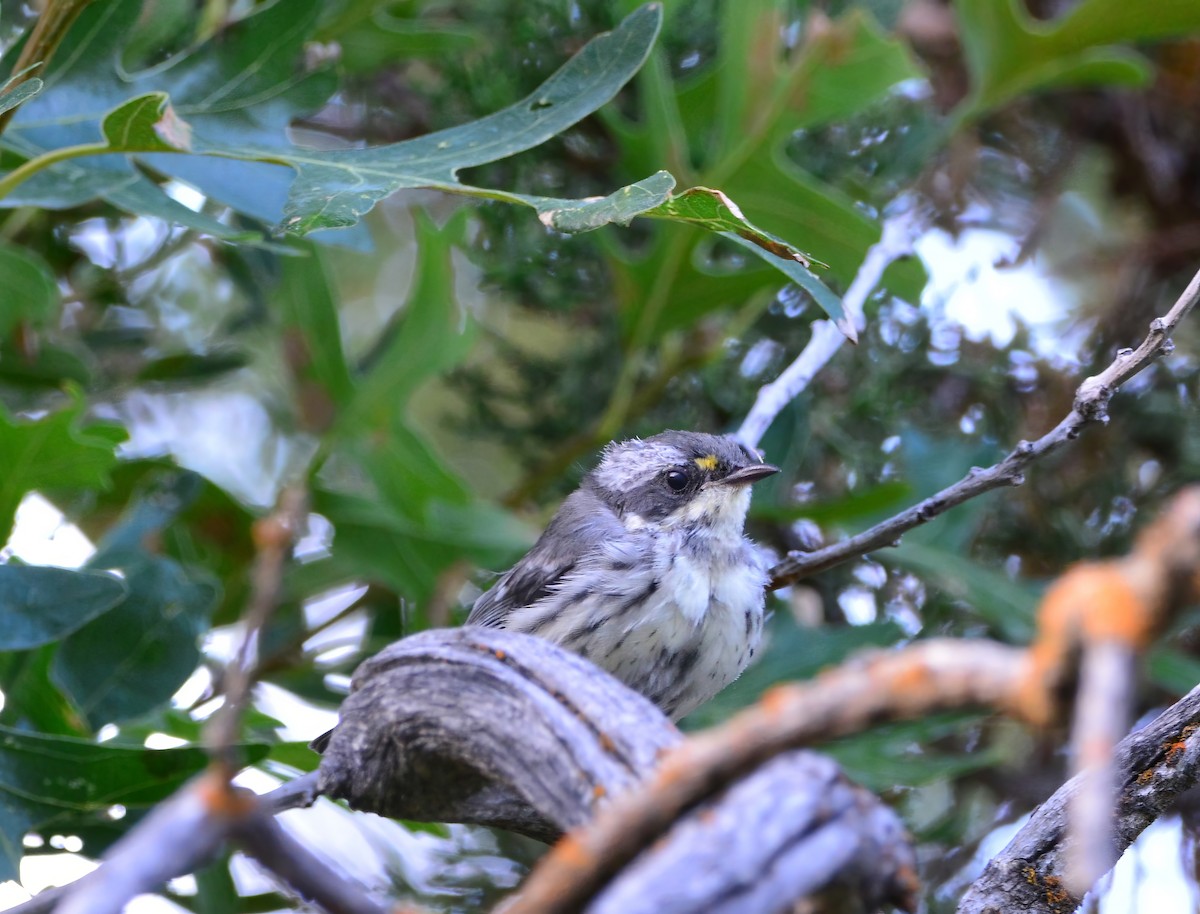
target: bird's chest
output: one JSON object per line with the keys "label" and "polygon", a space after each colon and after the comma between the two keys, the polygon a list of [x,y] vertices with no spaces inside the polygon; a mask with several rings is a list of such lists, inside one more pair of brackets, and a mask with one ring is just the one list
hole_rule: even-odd
{"label": "bird's chest", "polygon": [[746,613],[762,606],[763,597],[763,572],[751,550],[739,542],[728,547],[719,543],[704,546],[670,547],[660,551],[655,563],[659,582],[659,606],[663,616],[672,620],[671,628],[677,629],[681,637],[710,626],[720,627],[744,620]]}
{"label": "bird's chest", "polygon": [[741,539],[732,549],[685,548],[675,544],[659,551],[654,563],[657,586],[653,595],[616,635],[617,639],[601,663],[649,696],[673,716],[683,714],[734,680],[750,661],[760,641],[762,629],[765,571],[752,551]]}

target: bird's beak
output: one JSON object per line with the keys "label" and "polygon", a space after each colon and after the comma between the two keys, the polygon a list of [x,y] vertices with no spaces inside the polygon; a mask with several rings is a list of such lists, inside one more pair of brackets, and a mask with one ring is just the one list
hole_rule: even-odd
{"label": "bird's beak", "polygon": [[752,464],[733,471],[719,481],[725,485],[741,486],[755,482],[779,472],[779,467],[767,464]]}

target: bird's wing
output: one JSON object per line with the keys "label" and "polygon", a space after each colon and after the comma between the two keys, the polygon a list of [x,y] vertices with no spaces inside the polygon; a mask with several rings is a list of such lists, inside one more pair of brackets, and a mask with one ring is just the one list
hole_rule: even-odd
{"label": "bird's wing", "polygon": [[579,563],[618,537],[627,536],[627,532],[612,510],[590,491],[582,489],[571,494],[533,548],[489,590],[476,600],[466,624],[502,627],[513,609],[530,605],[549,594]]}

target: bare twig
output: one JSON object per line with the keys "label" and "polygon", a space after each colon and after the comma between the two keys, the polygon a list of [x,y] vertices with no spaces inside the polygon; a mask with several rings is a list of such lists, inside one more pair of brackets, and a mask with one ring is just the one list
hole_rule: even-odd
{"label": "bare twig", "polygon": [[284,570],[294,543],[302,531],[307,509],[307,496],[302,488],[285,487],[280,493],[276,510],[254,523],[253,532],[257,553],[252,575],[250,602],[244,614],[245,632],[234,662],[226,669],[223,679],[225,702],[215,715],[206,733],[209,751],[224,764],[229,775],[238,769],[237,759],[231,757],[239,732],[241,715],[256,677],[258,636],[279,602]]}
{"label": "bare twig", "polygon": [[380,914],[387,910],[342,878],[287,835],[270,816],[296,804],[274,792],[263,801],[247,791],[231,787],[218,767],[214,767],[164,801],[113,846],[98,868],[70,885],[46,891],[13,910],[13,914],[111,914],[119,914],[134,896],[156,890],[171,878],[192,872],[213,858],[227,840],[237,841],[252,856],[307,899],[314,899],[333,914]]}
{"label": "bare twig", "polygon": [[1055,428],[1035,441],[1022,441],[1001,461],[986,469],[974,468],[962,480],[866,531],[841,542],[810,553],[794,552],[772,569],[771,589],[784,586],[880,548],[897,544],[903,533],[925,523],[952,507],[998,487],[1020,485],[1029,466],[1078,437],[1088,424],[1107,422],[1108,403],[1121,384],[1150,364],[1154,359],[1173,350],[1170,333],[1200,300],[1200,275],[1199,271],[1167,314],[1151,321],[1148,335],[1137,349],[1120,351],[1112,363],[1099,374],[1084,381],[1077,390],[1072,410]]}
{"label": "bare twig", "polygon": [[313,770],[282,784],[278,787],[260,796],[263,809],[273,816],[287,810],[312,806],[321,795],[319,787],[320,771]]}
{"label": "bare twig", "polygon": [[230,793],[224,779],[209,771],[191,782],[157,807],[109,850],[99,868],[67,886],[46,891],[13,910],[14,914],[33,914],[53,910],[63,914],[118,914],[133,897],[156,889],[171,878],[192,871],[213,856],[226,839],[233,819],[242,813],[246,800],[253,802],[252,795]]}
{"label": "bare twig", "polygon": [[898,651],[871,653],[824,673],[811,682],[776,687],[767,693],[759,704],[733,717],[727,723],[692,737],[667,755],[653,779],[614,800],[589,824],[566,835],[536,867],[507,914],[553,914],[581,909],[619,869],[666,831],[680,814],[778,753],[816,739],[847,734],[887,719],[908,719],[940,710],[967,706],[1010,707],[1022,671],[1021,650],[986,641],[940,639],[921,642]]}
{"label": "bare twig", "polygon": [[234,832],[243,850],[306,900],[314,901],[331,914],[398,914],[398,909],[388,907],[374,900],[360,887],[348,881],[288,834],[275,820],[260,811],[241,820]]}
{"label": "bare twig", "polygon": [[[1042,804],[1004,850],[992,859],[958,905],[959,914],[984,914],[1001,911],[1019,911],[1034,914],[1062,914],[1076,909],[1082,897],[1070,889],[1065,880],[1071,849],[1067,835],[1068,810],[1082,786],[1078,775]],[[1151,723],[1121,740],[1114,757],[1118,791],[1112,853],[1119,854],[1180,795],[1194,785],[1200,772],[1200,687],[1196,688]]]}
{"label": "bare twig", "polygon": [[[768,428],[784,407],[805,389],[819,370],[826,365],[847,339],[832,320],[814,321],[811,338],[804,349],[779,377],[759,390],[754,404],[734,436],[745,445],[755,449]],[[869,248],[855,277],[842,300],[848,318],[857,331],[865,326],[864,306],[868,297],[880,281],[885,270],[892,262],[910,253],[926,221],[912,202],[903,201],[903,209],[884,221],[880,240]]]}

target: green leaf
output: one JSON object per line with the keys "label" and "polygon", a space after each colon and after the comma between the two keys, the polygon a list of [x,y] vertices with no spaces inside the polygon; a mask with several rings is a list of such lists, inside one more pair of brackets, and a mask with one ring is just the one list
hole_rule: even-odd
{"label": "green leaf", "polygon": [[0,380],[13,387],[35,389],[43,392],[47,389],[60,390],[68,383],[86,388],[91,378],[91,372],[87,364],[72,350],[40,340],[35,352],[28,353],[8,340],[0,339]]}
{"label": "green leaf", "polygon": [[1151,651],[1146,659],[1148,677],[1156,685],[1176,695],[1184,695],[1200,683],[1200,659],[1172,647],[1160,646]]}
{"label": "green leaf", "polygon": [[847,315],[840,298],[829,289],[797,256],[781,257],[765,245],[747,237],[743,233],[721,232],[722,236],[744,248],[777,269],[810,294],[819,307],[832,319],[838,330],[852,342],[857,342],[857,330],[852,319]]}
{"label": "green leaf", "polygon": [[462,505],[470,500],[469,490],[446,466],[445,462],[421,436],[400,422],[395,422],[385,436],[377,436],[377,443],[368,443],[358,458],[385,502],[402,516],[419,521],[428,520],[428,507],[433,500]]}
{"label": "green leaf", "polygon": [[864,8],[850,10],[829,28],[820,30],[807,41],[790,77],[787,98],[788,105],[799,119],[799,125],[807,128],[847,120],[881,102],[902,82],[925,78],[908,46],[880,26]]}
{"label": "green leaf", "polygon": [[160,750],[97,744],[89,741],[58,736],[45,736],[0,726],[0,881],[17,878],[24,834],[67,819],[85,816],[98,820],[114,803],[132,807],[147,806],[169,795],[207,764],[207,756],[201,749],[188,747]]}
{"label": "green leaf", "polygon": [[193,381],[214,378],[245,367],[250,361],[249,354],[236,350],[218,350],[200,354],[194,353],[184,353],[168,356],[148,362],[137,372],[138,381]]}
{"label": "green leaf", "polygon": [[[638,215],[651,216],[669,199],[669,195],[676,183],[674,177],[665,171],[660,172],[599,199],[571,200],[544,198],[533,198],[541,221],[550,228],[567,233],[586,232],[608,224],[628,225]],[[674,218],[668,215],[663,218]]]}
{"label": "green leaf", "polygon": [[289,368],[305,387],[299,393],[301,398],[321,397],[339,407],[344,407],[352,397],[354,387],[344,354],[335,295],[323,254],[315,244],[305,244],[300,248],[306,256],[280,258],[281,275],[275,301],[281,315]]}
{"label": "green leaf", "polygon": [[[424,187],[532,206],[542,212],[548,224],[596,228],[608,214],[622,223],[660,201],[667,176],[659,175],[620,190],[601,203],[555,200],[460,184],[457,171],[507,157],[547,141],[609,101],[642,65],[661,24],[661,7],[652,3],[632,13],[613,32],[597,36],[528,98],[481,120],[401,143],[365,149],[311,150],[288,146],[284,132],[289,114],[297,114],[317,100],[317,95],[294,92],[292,59],[298,57],[317,8],[311,1],[271,5],[223,33],[211,63],[202,63],[199,50],[170,66],[149,69],[127,82],[142,92],[132,98],[100,64],[117,58],[121,30],[131,24],[131,0],[118,0],[102,11],[86,12],[71,35],[77,43],[55,58],[88,61],[64,72],[55,69],[55,112],[73,104],[72,93],[79,95],[78,113],[66,124],[34,107],[4,137],[5,144],[33,160],[43,150],[54,160],[65,146],[89,153],[112,151],[145,154],[186,151],[248,161],[220,163],[220,187],[211,165],[178,165],[171,156],[153,155],[146,161],[261,219],[273,207],[264,200],[253,206],[230,196],[230,187],[255,187],[245,166],[254,163],[288,164],[296,171],[279,227],[295,234],[353,225],[378,201],[399,189]],[[127,162],[77,160],[51,168],[69,175],[68,196],[55,202],[78,204],[89,194],[112,197],[140,177]],[[14,193],[16,202],[51,204],[36,193],[54,196],[53,185],[43,181],[33,196]],[[86,126],[95,117],[108,144],[98,149]],[[94,112],[95,100],[108,97],[116,106],[104,113]],[[269,111],[259,124],[258,111]]]}
{"label": "green leaf", "polygon": [[822,525],[835,525],[846,527],[852,524],[857,525],[884,518],[902,508],[906,499],[911,496],[912,488],[908,483],[900,481],[888,481],[866,488],[853,490],[840,497],[796,505],[777,505],[752,503],[750,516],[775,522],[788,522],[803,518]]}
{"label": "green leaf", "polygon": [[[780,269],[812,295],[830,316],[841,315],[840,299],[825,286],[835,280],[846,285],[855,274],[868,248],[879,239],[880,225],[861,211],[859,202],[840,189],[821,183],[785,153],[798,131],[861,112],[881,103],[899,82],[922,76],[904,43],[888,36],[871,18],[856,11],[807,32],[800,48],[787,46],[786,13],[777,2],[764,1],[726,6],[719,33],[718,62],[708,73],[673,86],[664,68],[645,67],[640,75],[637,118],[628,120],[611,106],[600,112],[624,152],[622,167],[631,175],[681,159],[685,169],[700,162],[694,183],[719,189],[748,215],[766,238],[795,240],[830,264],[830,275],[819,280],[797,262],[774,256],[765,248],[736,234],[722,236],[754,253],[757,259],[734,267],[727,258],[711,256],[713,237],[696,234],[684,258],[666,256],[670,232],[657,233],[651,250],[629,255],[617,249],[618,288],[631,290],[620,305],[625,331],[642,318],[645,289],[670,289],[652,328],[651,339],[691,325],[707,314],[778,290]],[[886,275],[889,291],[914,301],[925,283],[922,268],[915,260],[895,265]]]}
{"label": "green leaf", "polygon": [[454,292],[455,275],[451,256],[454,245],[464,229],[468,212],[461,209],[440,229],[422,212],[416,214],[416,235],[419,246],[416,267],[408,297],[366,361],[358,389],[340,423],[341,430],[357,434],[364,428],[385,429],[402,414],[409,398],[422,383],[454,365],[466,354],[474,337],[474,322],[459,308]]}
{"label": "green leaf", "polygon": [[211,613],[219,598],[219,587],[210,577],[186,570],[174,560],[147,552],[146,547],[190,502],[202,485],[193,474],[178,474],[173,484],[148,490],[100,544],[88,567],[122,569],[129,594],[122,603],[61,641],[51,668],[51,676],[94,730],[106,723],[127,720],[165,704],[194,670],[200,661],[199,640],[208,629]]}
{"label": "green leaf", "polygon": [[1152,16],[1139,5],[1119,0],[1085,0],[1073,6],[1068,13],[1051,22],[1034,21],[1019,0],[999,0],[983,3],[972,0],[958,0],[956,10],[964,52],[971,78],[971,93],[954,112],[960,120],[976,118],[1021,94],[1069,85],[1143,85],[1153,72],[1144,58],[1122,44],[1192,34],[1200,30],[1200,6],[1192,0],[1163,0],[1154,4]]}
{"label": "green leaf", "polygon": [[933,715],[921,720],[892,724],[821,746],[821,750],[835,758],[846,770],[847,775],[870,790],[881,792],[905,786],[913,787],[958,777],[994,766],[1005,758],[999,746],[956,753],[934,751],[927,748],[930,744],[961,733],[971,725],[977,725],[982,715],[968,712]]}
{"label": "green leaf", "polygon": [[[146,147],[175,149],[184,144],[167,132],[155,133],[153,92],[169,94],[175,112],[197,131],[242,152],[288,144],[286,129],[293,118],[317,109],[333,91],[336,82],[330,71],[307,72],[301,64],[304,46],[323,4],[310,0],[269,4],[221,31],[219,38],[159,65],[128,72],[122,60],[124,43],[136,32],[142,0],[111,0],[85,8],[48,66],[45,93],[22,107],[0,140],[0,144],[27,159],[64,148],[94,145],[104,137],[103,122],[118,114]],[[31,205],[60,208],[102,198],[131,212],[159,216],[222,237],[238,238],[246,235],[178,205],[136,167],[132,157],[109,155],[63,162],[32,178],[4,199],[3,206]],[[140,158],[156,172],[187,182],[212,199],[224,202],[268,224],[278,220],[291,176],[289,168],[179,154],[143,152]],[[136,110],[123,107],[142,98]]]}
{"label": "green leaf", "polygon": [[188,574],[173,560],[157,558],[126,570],[129,595],[121,604],[62,641],[51,669],[52,677],[93,729],[138,716],[168,701],[200,662],[199,640],[208,629],[210,614],[220,595],[215,581]]}
{"label": "green leaf", "polygon": [[723,721],[732,713],[757,701],[768,687],[787,681],[801,681],[812,677],[824,669],[838,664],[854,653],[865,649],[890,646],[902,640],[904,635],[899,626],[891,622],[881,622],[849,627],[805,627],[778,613],[768,627],[764,652],[738,680],[687,718],[687,729],[694,729]]}
{"label": "green leaf", "polygon": [[326,585],[353,580],[375,581],[419,602],[431,595],[439,575],[456,561],[467,558],[485,567],[497,567],[534,542],[534,531],[507,512],[484,504],[450,505],[439,501],[428,506],[428,520],[413,520],[380,500],[317,489],[313,492],[314,509],[330,520],[335,528],[333,556],[312,566],[326,574]]}
{"label": "green leaf", "polygon": [[57,313],[60,297],[53,273],[43,259],[34,251],[0,243],[0,287],[3,291],[4,301],[0,311],[0,338],[7,336],[19,323],[27,321],[39,325],[45,324]]}
{"label": "green leaf", "polygon": [[36,96],[42,91],[44,84],[40,78],[33,77],[15,86],[6,85],[0,89],[0,113],[13,109]]}
{"label": "green leaf", "polygon": [[466,186],[456,180],[459,170],[503,159],[536,146],[567,129],[611,99],[642,65],[658,34],[662,19],[661,5],[652,2],[633,12],[613,31],[594,38],[532,94],[516,104],[474,122],[400,143],[374,148],[292,153],[282,157],[298,171],[280,226],[288,232],[303,234],[316,229],[352,225],[381,199],[400,189],[424,187],[538,206],[540,198]]}
{"label": "green leaf", "polygon": [[82,403],[76,403],[66,409],[37,420],[13,420],[0,405],[0,465],[4,470],[0,477],[0,539],[8,539],[17,506],[28,491],[45,488],[88,487],[105,489],[109,483],[109,474],[117,462],[114,449],[126,435],[120,426],[108,423],[97,423],[81,428]]}
{"label": "green leaf", "polygon": [[126,585],[118,578],[108,574],[55,568],[0,565],[0,651],[25,650],[60,639],[121,602],[128,592]]}
{"label": "green leaf", "polygon": [[0,687],[5,697],[5,705],[0,714],[0,724],[43,733],[73,736],[87,736],[88,728],[70,703],[54,685],[48,671],[58,645],[50,644],[33,650],[0,654]]}
{"label": "green leaf", "polygon": [[167,152],[188,151],[191,147],[191,127],[176,114],[165,92],[157,91],[132,98],[109,112],[102,121],[102,133],[111,152]]}

